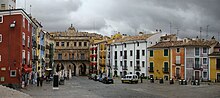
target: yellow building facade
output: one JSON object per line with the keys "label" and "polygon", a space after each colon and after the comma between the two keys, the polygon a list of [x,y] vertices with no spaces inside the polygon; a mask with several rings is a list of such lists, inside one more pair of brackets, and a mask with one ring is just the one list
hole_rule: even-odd
{"label": "yellow building facade", "polygon": [[150,48],[149,51],[149,59],[148,74],[150,78],[158,79],[162,78],[163,79],[168,80],[170,76],[169,77],[170,67],[170,53],[168,48]]}
{"label": "yellow building facade", "polygon": [[214,52],[210,54],[209,53],[210,67],[210,80],[214,82],[220,82],[220,44],[218,43],[214,48]]}

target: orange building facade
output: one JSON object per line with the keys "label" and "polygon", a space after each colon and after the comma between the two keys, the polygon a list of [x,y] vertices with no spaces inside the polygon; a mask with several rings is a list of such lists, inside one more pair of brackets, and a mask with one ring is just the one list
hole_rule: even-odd
{"label": "orange building facade", "polygon": [[171,56],[172,54],[171,58],[172,56],[171,60],[172,66],[171,71],[172,69],[171,74],[172,79],[184,79],[185,68],[184,64],[185,66],[185,52],[183,47],[174,47],[172,48],[171,49]]}

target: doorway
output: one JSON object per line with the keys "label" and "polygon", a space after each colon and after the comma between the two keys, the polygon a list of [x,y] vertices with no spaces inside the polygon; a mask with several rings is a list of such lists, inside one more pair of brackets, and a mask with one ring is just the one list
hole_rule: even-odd
{"label": "doorway", "polygon": [[199,71],[195,71],[195,80],[199,80]]}

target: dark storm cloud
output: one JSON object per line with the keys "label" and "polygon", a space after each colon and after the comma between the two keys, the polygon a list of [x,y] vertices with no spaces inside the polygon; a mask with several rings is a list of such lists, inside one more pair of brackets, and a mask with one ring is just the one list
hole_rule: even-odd
{"label": "dark storm cloud", "polygon": [[170,22],[171,24],[171,29],[172,33],[176,33],[178,27],[179,31],[179,35],[182,37],[195,37],[199,35],[199,28],[202,27],[203,28],[202,35],[205,39],[207,27],[205,26],[209,25],[209,37],[217,34],[217,32],[220,32],[220,17],[219,8],[220,0],[47,0],[43,1],[37,0],[33,0],[28,2],[33,4],[32,12],[34,16],[41,20],[44,25],[46,30],[52,31],[61,30],[65,30],[72,22],[80,31],[96,31],[106,35],[110,35],[116,31],[133,35],[138,31],[151,32],[156,30],[154,29],[162,29],[163,32],[170,32]]}

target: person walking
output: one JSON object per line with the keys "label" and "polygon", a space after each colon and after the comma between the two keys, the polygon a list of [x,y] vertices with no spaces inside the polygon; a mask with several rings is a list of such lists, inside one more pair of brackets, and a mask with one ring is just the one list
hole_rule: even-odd
{"label": "person walking", "polygon": [[37,85],[38,87],[40,83],[40,79],[39,72],[37,72]]}
{"label": "person walking", "polygon": [[143,83],[143,75],[141,75],[141,83]]}

